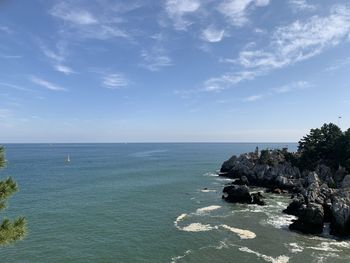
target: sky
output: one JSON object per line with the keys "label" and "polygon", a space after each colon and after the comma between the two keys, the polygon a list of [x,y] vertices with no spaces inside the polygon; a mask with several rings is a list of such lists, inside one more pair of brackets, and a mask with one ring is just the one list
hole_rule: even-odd
{"label": "sky", "polygon": [[22,1],[0,0],[0,143],[18,142],[214,142],[296,142],[312,128],[320,127],[324,123],[334,122],[344,129],[350,128],[350,4],[348,0],[129,0],[40,0]]}

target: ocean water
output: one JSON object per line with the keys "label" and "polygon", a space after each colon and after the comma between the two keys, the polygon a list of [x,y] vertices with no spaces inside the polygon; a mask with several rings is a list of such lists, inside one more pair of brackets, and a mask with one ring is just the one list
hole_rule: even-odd
{"label": "ocean water", "polygon": [[[257,144],[234,144],[196,143],[192,144],[6,144],[8,167],[0,172],[1,178],[10,175],[19,183],[20,191],[9,200],[9,208],[2,214],[11,217],[18,215],[27,216],[29,232],[27,238],[11,246],[0,248],[0,262],[32,263],[47,262],[151,262],[295,262],[350,262],[350,241],[339,241],[326,234],[320,237],[296,234],[288,230],[288,224],[293,218],[280,212],[290,200],[288,196],[267,195],[267,206],[263,207],[224,203],[221,199],[222,188],[229,180],[217,177],[215,173],[220,167],[222,162],[232,155],[254,150]],[[259,144],[260,148],[282,147],[286,144]],[[71,162],[67,164],[65,160],[69,153]],[[290,149],[296,149],[296,144],[289,144]]]}

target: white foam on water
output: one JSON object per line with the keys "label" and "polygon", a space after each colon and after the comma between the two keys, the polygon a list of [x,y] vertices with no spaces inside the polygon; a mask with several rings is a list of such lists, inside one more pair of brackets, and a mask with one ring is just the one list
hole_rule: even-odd
{"label": "white foam on water", "polygon": [[236,228],[226,225],[221,225],[221,227],[226,229],[236,234],[242,239],[252,239],[256,237],[256,234],[254,232],[247,230]]}
{"label": "white foam on water", "polygon": [[214,229],[218,229],[217,225],[216,227],[215,225],[214,227],[208,224],[205,225],[200,223],[191,223],[191,224],[180,229],[187,232],[202,232],[209,231]]}
{"label": "white foam on water", "polygon": [[209,173],[205,173],[204,176],[212,177],[216,177],[220,176],[216,173],[208,172]]}
{"label": "white foam on water", "polygon": [[288,263],[290,258],[284,255],[279,256],[276,258],[271,257],[252,250],[247,247],[240,247],[239,249],[240,251],[253,254],[260,258],[261,258],[268,262],[277,263]]}
{"label": "white foam on water", "polygon": [[184,251],[186,252],[182,255],[174,257],[172,257],[171,262],[172,263],[174,263],[179,262],[177,261],[185,257],[189,254],[193,252],[190,250],[186,250],[188,251]]}
{"label": "white foam on water", "polygon": [[296,243],[290,243],[288,244],[290,252],[293,253],[298,253],[303,251],[304,249],[304,248]]}
{"label": "white foam on water", "polygon": [[174,222],[175,227],[181,230],[181,227],[178,226],[178,223],[185,219],[187,216],[187,215],[188,214],[184,213],[179,216],[177,218]]}
{"label": "white foam on water", "polygon": [[332,247],[333,243],[334,242],[323,242],[317,246],[306,247],[309,249],[320,251],[331,252],[338,252],[342,251],[338,249]]}
{"label": "white foam on water", "polygon": [[293,220],[297,219],[295,216],[291,215],[280,215],[282,216],[272,215],[272,213],[266,221],[266,223],[271,225],[279,229],[288,227],[293,221]]}
{"label": "white foam on water", "polygon": [[221,208],[221,206],[216,205],[213,205],[209,206],[197,209],[196,212],[196,214],[201,214],[210,212]]}
{"label": "white foam on water", "polygon": [[206,193],[212,192],[216,192],[216,190],[206,189],[202,189],[201,192]]}

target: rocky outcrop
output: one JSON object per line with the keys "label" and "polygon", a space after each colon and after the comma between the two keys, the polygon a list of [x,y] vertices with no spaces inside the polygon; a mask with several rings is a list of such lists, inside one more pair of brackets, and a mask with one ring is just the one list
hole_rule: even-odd
{"label": "rocky outcrop", "polygon": [[332,195],[331,200],[331,232],[336,235],[345,236],[349,236],[350,234],[350,188],[345,188],[347,189],[342,189],[338,190],[335,194]]}
{"label": "rocky outcrop", "polygon": [[225,201],[233,203],[252,204],[265,205],[262,194],[260,192],[256,193],[250,194],[249,189],[246,185],[236,185],[232,184],[234,185],[226,186],[223,190],[223,195],[222,197]]}
{"label": "rocky outcrop", "polygon": [[302,206],[298,208],[298,219],[293,222],[289,227],[290,230],[299,231],[303,233],[312,234],[318,234],[322,233],[324,225],[324,210],[322,205],[314,203],[310,203],[307,205],[303,204]]}
{"label": "rocky outcrop", "polygon": [[302,174],[299,169],[291,164],[285,156],[284,150],[270,150],[259,153],[257,152],[232,157],[221,166],[221,175],[236,179],[235,185],[231,185],[224,188],[224,194],[223,198],[228,202],[252,204],[253,203],[261,205],[265,204],[261,193],[250,194],[248,185],[268,188],[267,192],[277,193],[280,194],[286,191],[292,193],[292,201],[283,212],[289,214],[296,216],[297,218],[290,226],[291,231],[292,230],[310,234],[318,234],[322,233],[324,227],[324,223],[330,222],[332,234],[340,236],[350,236],[350,176],[344,168],[340,167],[337,171],[333,171],[328,167],[322,164],[318,165],[314,171],[309,171],[305,170]]}

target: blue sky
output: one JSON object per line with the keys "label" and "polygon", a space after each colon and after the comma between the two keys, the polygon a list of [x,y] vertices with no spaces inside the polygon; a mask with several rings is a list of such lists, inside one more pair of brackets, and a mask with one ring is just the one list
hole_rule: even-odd
{"label": "blue sky", "polygon": [[349,111],[350,105],[350,4],[345,0],[170,0],[164,1],[140,0],[48,1],[44,0],[18,1],[2,0],[0,7],[0,142],[179,142],[200,141],[263,142],[296,141],[311,128],[330,122],[337,123],[340,115],[342,128],[350,127]]}

